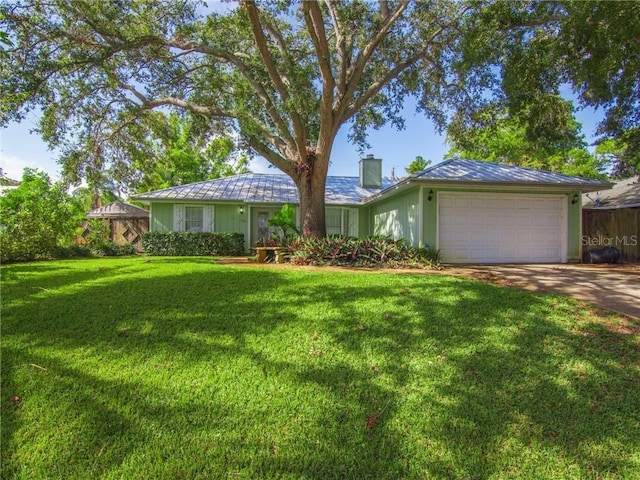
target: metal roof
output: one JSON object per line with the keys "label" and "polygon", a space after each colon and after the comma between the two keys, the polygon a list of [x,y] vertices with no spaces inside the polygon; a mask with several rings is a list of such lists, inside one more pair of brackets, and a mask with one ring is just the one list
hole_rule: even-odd
{"label": "metal roof", "polygon": [[[403,187],[414,181],[453,184],[487,185],[562,186],[582,191],[593,191],[611,188],[610,183],[551,172],[490,162],[453,158],[430,167],[397,183],[387,178],[382,179],[382,188],[361,188],[359,177],[335,176],[327,177],[325,202],[329,205],[357,205],[390,192],[392,187]],[[292,179],[285,174],[268,174],[248,173],[133,195],[134,199],[148,201],[231,201],[248,203],[299,204],[299,199],[297,189]]]}
{"label": "metal roof", "polygon": [[127,203],[119,201],[116,201],[97,208],[87,213],[88,218],[149,218],[149,211]]}
{"label": "metal roof", "polygon": [[[249,173],[190,184],[172,187],[166,189],[133,195],[132,198],[148,201],[233,201],[249,203],[271,203],[280,204],[284,203],[299,204],[299,199],[297,189],[292,179],[285,174],[265,174]],[[361,203],[368,197],[380,191],[393,185],[392,181],[386,178],[382,179],[382,188],[362,188],[359,184],[359,177],[329,176],[327,180],[325,200],[327,204],[342,205],[356,205]]]}
{"label": "metal roof", "polygon": [[583,197],[583,209],[606,209],[629,208],[635,208],[640,207],[640,176],[636,176],[617,182],[611,190],[603,191],[598,191],[594,194],[589,195],[585,194]]}
{"label": "metal roof", "polygon": [[442,180],[460,182],[497,183],[530,184],[545,185],[558,185],[596,187],[610,188],[612,184],[598,180],[566,175],[554,172],[534,169],[491,162],[454,158],[430,167],[408,178],[431,180]]}

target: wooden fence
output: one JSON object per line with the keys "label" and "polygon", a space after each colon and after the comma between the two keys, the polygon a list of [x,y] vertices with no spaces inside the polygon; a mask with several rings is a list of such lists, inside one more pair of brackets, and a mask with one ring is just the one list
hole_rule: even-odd
{"label": "wooden fence", "polygon": [[[117,245],[122,245],[132,243],[138,253],[143,251],[141,240],[143,234],[149,231],[149,218],[112,218],[108,220],[110,224],[110,240]],[[76,244],[87,244],[87,235],[90,231],[87,220],[80,224],[81,229],[81,234],[76,237]]]}
{"label": "wooden fence", "polygon": [[621,253],[621,261],[636,263],[640,261],[640,208],[621,208],[619,209],[583,210],[582,215],[582,239],[583,251],[590,250],[605,246],[617,247]]}

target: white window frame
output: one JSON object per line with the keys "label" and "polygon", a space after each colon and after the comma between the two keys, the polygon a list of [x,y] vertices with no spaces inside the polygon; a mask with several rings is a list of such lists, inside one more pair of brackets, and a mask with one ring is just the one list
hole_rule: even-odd
{"label": "white window frame", "polygon": [[195,231],[211,232],[215,232],[215,209],[214,205],[192,204],[174,204],[173,231],[186,231],[186,208],[202,208],[202,230],[197,230]]}
{"label": "white window frame", "polygon": [[[205,215],[203,206],[185,205],[184,210],[185,210],[184,221],[184,230],[191,232],[200,232],[205,231]],[[189,218],[190,213],[192,217],[198,216],[200,218]],[[190,221],[193,225],[189,225]]]}
{"label": "white window frame", "polygon": [[346,236],[358,237],[358,208],[340,207],[327,207],[325,213],[327,217],[329,213],[334,214],[336,210],[339,210],[340,219],[340,223],[339,227],[340,233],[335,233],[335,231],[331,233],[329,231],[330,225],[327,225],[327,234],[332,235],[336,234]]}

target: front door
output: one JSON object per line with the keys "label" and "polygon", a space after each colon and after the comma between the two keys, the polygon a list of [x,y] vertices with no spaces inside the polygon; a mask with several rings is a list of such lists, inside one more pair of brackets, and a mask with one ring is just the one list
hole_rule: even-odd
{"label": "front door", "polygon": [[255,246],[258,241],[272,238],[273,234],[276,230],[276,228],[269,225],[269,220],[273,218],[276,213],[280,210],[280,207],[256,206],[251,206],[251,216],[252,220],[251,227],[251,241],[250,243],[251,247]]}
{"label": "front door", "polygon": [[257,240],[265,240],[271,237],[271,231],[270,233],[271,228],[268,223],[270,216],[270,212],[266,211],[259,211],[257,217],[258,221],[257,222],[258,226],[257,231]]}

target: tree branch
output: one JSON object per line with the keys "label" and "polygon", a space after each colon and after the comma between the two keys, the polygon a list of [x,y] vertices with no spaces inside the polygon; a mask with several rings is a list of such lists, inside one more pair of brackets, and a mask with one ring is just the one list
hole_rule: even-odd
{"label": "tree branch", "polygon": [[258,119],[254,116],[246,113],[240,121],[248,121],[252,124],[250,130],[254,130],[257,129],[260,137],[267,140],[271,144],[277,148],[284,158],[291,158],[295,155],[296,151],[295,145],[291,145],[287,142],[276,136],[271,134],[266,126]]}
{"label": "tree branch", "polygon": [[325,1],[330,13],[336,38],[336,51],[338,64],[337,67],[338,76],[337,83],[337,89],[339,96],[343,96],[346,88],[346,80],[348,64],[348,59],[346,49],[346,40],[339,23],[339,17],[335,3],[329,0],[325,0]]}
{"label": "tree branch", "polygon": [[[332,99],[335,85],[330,63],[330,54],[327,43],[323,17],[317,2],[313,1],[303,2],[303,10],[308,30],[313,43],[318,61],[323,82],[323,103],[325,103],[325,98],[330,93]],[[331,102],[327,107],[331,108]]]}
{"label": "tree branch", "polygon": [[150,99],[133,87],[123,83],[119,80],[117,80],[121,88],[133,94],[139,100],[138,108],[145,110],[151,110],[163,106],[176,106],[190,111],[194,113],[210,117],[216,117],[237,118],[232,112],[201,105],[181,99],[169,96],[155,99]]}
{"label": "tree branch", "polygon": [[313,1],[303,2],[303,11],[308,30],[314,46],[320,69],[322,80],[322,89],[320,113],[320,129],[318,141],[318,147],[324,149],[329,136],[333,137],[334,133],[333,102],[334,96],[335,82],[330,63],[330,53],[327,43],[326,32],[324,28],[324,20],[317,2]]}
{"label": "tree branch", "polygon": [[249,0],[245,0],[241,3],[246,9],[251,24],[254,38],[261,58],[265,64],[269,76],[280,96],[291,119],[294,131],[296,149],[301,159],[306,157],[306,153],[305,147],[306,141],[305,128],[298,114],[292,111],[287,108],[290,98],[289,94],[270,54],[262,27],[259,12],[255,3]]}
{"label": "tree branch", "polygon": [[384,19],[383,23],[378,31],[371,40],[359,53],[352,67],[348,73],[350,78],[349,79],[346,94],[347,98],[352,96],[356,90],[361,78],[363,72],[371,56],[379,44],[392,26],[407,8],[409,4],[409,0],[402,0],[401,2],[388,17]]}
{"label": "tree branch", "polygon": [[217,49],[204,44],[174,38],[169,40],[160,37],[152,36],[143,36],[130,43],[128,49],[139,48],[148,44],[154,44],[172,48],[186,52],[192,52],[204,54],[233,65],[251,85],[282,137],[293,145],[296,143],[292,136],[287,123],[281,116],[269,95],[263,86],[255,79],[250,70],[241,59],[240,56],[245,54],[238,54]]}
{"label": "tree branch", "polygon": [[253,34],[260,56],[265,64],[270,78],[283,101],[286,102],[289,100],[289,94],[286,87],[279,74],[268,49],[266,38],[262,29],[262,25],[257,7],[253,1],[243,1],[242,3],[248,14],[252,29]]}
{"label": "tree branch", "polygon": [[263,142],[255,137],[247,137],[247,142],[256,152],[264,157],[272,164],[288,175],[293,179],[295,175],[295,171],[292,163],[276,153]]}
{"label": "tree branch", "polygon": [[[430,58],[425,52],[419,52],[409,57],[404,61],[399,63],[384,76],[370,85],[365,91],[351,106],[345,109],[342,117],[343,121],[346,121],[356,113],[372,98],[383,88],[406,69],[413,65],[421,59]],[[431,63],[437,68],[435,61],[431,60]]]}
{"label": "tree branch", "polygon": [[265,28],[273,40],[278,49],[284,58],[288,56],[288,49],[286,43],[282,34],[275,24],[270,21],[266,21],[264,24]]}
{"label": "tree branch", "polygon": [[379,0],[380,11],[383,18],[383,19],[387,19],[389,17],[389,13],[388,2],[385,0]]}

